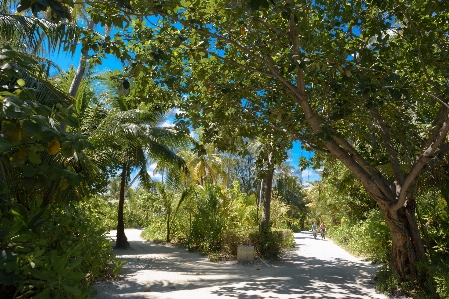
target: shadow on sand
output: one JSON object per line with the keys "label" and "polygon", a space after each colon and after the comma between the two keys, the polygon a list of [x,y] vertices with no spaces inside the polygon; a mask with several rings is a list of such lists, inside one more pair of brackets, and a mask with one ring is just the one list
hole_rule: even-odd
{"label": "shadow on sand", "polygon": [[[272,298],[322,298],[326,299],[343,298],[387,298],[375,294],[373,276],[376,270],[375,266],[368,263],[351,261],[344,258],[306,257],[301,255],[302,246],[336,246],[332,243],[322,240],[313,240],[312,233],[304,232],[295,235],[298,248],[281,261],[269,263],[258,262],[247,264],[240,264],[236,262],[212,263],[205,258],[196,253],[191,253],[183,248],[148,242],[132,241],[130,250],[115,249],[121,260],[128,262],[123,268],[124,280],[114,282],[95,298],[209,298],[234,298],[249,299]],[[150,274],[147,280],[138,280],[132,278],[138,275]],[[139,255],[143,246],[146,254]],[[208,296],[198,296],[207,292]]]}

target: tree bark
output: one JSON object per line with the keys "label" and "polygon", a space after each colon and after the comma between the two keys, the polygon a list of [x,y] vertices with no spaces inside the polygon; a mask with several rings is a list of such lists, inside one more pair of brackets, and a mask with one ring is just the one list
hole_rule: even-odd
{"label": "tree bark", "polygon": [[166,242],[170,242],[170,215],[171,214],[167,215],[166,224]]}
{"label": "tree bark", "polygon": [[126,163],[124,163],[122,169],[120,190],[120,194],[118,208],[118,219],[116,241],[116,247],[119,248],[127,248],[131,246],[127,240],[127,238],[124,229],[124,216],[123,218],[124,211],[125,191],[127,172],[127,167]]}
{"label": "tree bark", "polygon": [[263,203],[262,224],[262,230],[268,227],[270,220],[271,199],[272,191],[272,183],[273,179],[274,169],[270,169],[267,174],[266,183],[265,196],[264,205]]}
{"label": "tree bark", "polygon": [[[81,54],[80,60],[78,66],[75,76],[72,81],[69,91],[69,95],[75,98],[85,72],[88,55],[88,51],[83,51]],[[93,29],[94,27],[94,22],[92,21],[88,21],[87,25],[87,29]]]}

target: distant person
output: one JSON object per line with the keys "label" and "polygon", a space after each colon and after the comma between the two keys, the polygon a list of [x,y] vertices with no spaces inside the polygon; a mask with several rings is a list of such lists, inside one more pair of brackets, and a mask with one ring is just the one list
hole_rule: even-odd
{"label": "distant person", "polygon": [[320,230],[322,238],[323,239],[325,239],[326,227],[325,223],[323,221],[320,226]]}
{"label": "distant person", "polygon": [[316,239],[317,233],[317,226],[315,222],[312,224],[312,232],[315,239]]}

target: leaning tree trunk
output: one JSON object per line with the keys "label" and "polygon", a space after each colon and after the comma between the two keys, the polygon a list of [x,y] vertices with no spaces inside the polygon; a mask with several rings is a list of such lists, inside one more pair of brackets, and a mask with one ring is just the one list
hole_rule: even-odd
{"label": "leaning tree trunk", "polygon": [[[78,66],[75,76],[72,81],[69,91],[69,95],[75,98],[84,75],[88,58],[89,56],[87,51],[83,51],[81,54],[80,60]],[[93,30],[94,26],[94,22],[92,21],[88,21],[87,25],[87,29]]]}
{"label": "leaning tree trunk", "polygon": [[271,201],[272,189],[272,185],[273,179],[274,169],[270,169],[267,174],[266,182],[265,197],[264,204],[263,204],[262,225],[262,230],[268,227],[270,220]]}
{"label": "leaning tree trunk", "polygon": [[127,172],[127,167],[126,162],[124,165],[123,163],[123,168],[121,176],[120,195],[118,207],[118,219],[116,241],[116,247],[119,248],[126,248],[130,247],[130,245],[125,234],[124,227],[124,219],[123,215],[124,211],[125,191]]}

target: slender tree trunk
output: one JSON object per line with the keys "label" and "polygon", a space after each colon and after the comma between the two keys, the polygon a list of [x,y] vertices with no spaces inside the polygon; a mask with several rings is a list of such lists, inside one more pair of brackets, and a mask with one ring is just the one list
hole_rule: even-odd
{"label": "slender tree trunk", "polygon": [[271,201],[272,189],[272,185],[273,179],[274,169],[270,169],[268,172],[266,181],[265,198],[263,207],[262,222],[262,230],[268,227],[270,220]]}
{"label": "slender tree trunk", "polygon": [[262,205],[263,200],[262,195],[263,197],[263,179],[261,179],[260,186],[260,190],[259,197],[256,202],[257,214],[257,223],[259,223],[259,219],[260,213],[259,214],[260,208],[261,203]]}
{"label": "slender tree trunk", "polygon": [[[78,66],[77,71],[74,78],[73,78],[69,91],[69,95],[75,98],[85,72],[88,55],[88,51],[83,51],[81,54],[80,60]],[[87,29],[93,29],[94,27],[94,22],[92,21],[88,21],[87,25]]]}
{"label": "slender tree trunk", "polygon": [[130,245],[125,234],[124,227],[124,218],[123,216],[124,212],[125,192],[127,172],[127,166],[124,162],[121,177],[120,194],[118,208],[118,219],[116,241],[116,247],[119,248],[126,248],[130,247]]}
{"label": "slender tree trunk", "polygon": [[168,213],[166,221],[166,242],[170,242],[170,219],[171,213]]}

